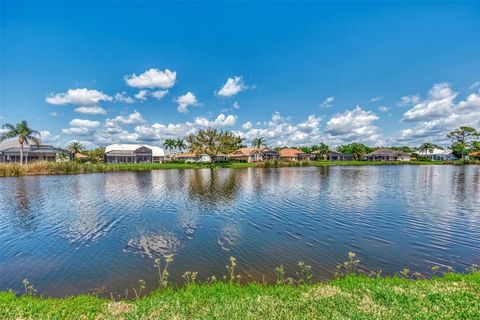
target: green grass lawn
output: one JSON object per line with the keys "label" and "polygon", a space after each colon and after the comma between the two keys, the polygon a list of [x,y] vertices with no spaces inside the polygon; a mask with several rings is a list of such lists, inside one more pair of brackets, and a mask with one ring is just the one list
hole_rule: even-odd
{"label": "green grass lawn", "polygon": [[135,300],[127,301],[116,301],[88,296],[78,296],[59,299],[30,296],[16,296],[12,293],[6,292],[0,293],[0,319],[189,319],[388,319],[480,319],[480,272],[465,275],[452,273],[426,280],[409,280],[402,278],[373,278],[355,275],[328,282],[301,286],[248,284],[243,286],[218,282],[210,285],[190,285],[178,290],[157,291]]}

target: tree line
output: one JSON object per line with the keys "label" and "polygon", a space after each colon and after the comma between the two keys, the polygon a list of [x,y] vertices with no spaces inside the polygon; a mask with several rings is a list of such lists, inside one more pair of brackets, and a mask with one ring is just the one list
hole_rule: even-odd
{"label": "tree line", "polygon": [[[165,139],[163,146],[166,150],[175,150],[180,152],[187,150],[197,155],[204,154],[208,155],[213,159],[220,154],[229,154],[240,148],[246,147],[244,138],[242,138],[230,131],[224,130],[218,130],[214,128],[206,128],[190,134],[183,139]],[[466,126],[462,126],[446,134],[446,137],[450,139],[452,152],[459,158],[464,159],[466,155],[472,152],[480,152],[480,132],[474,128]],[[7,123],[2,126],[3,131],[0,135],[0,142],[8,139],[17,138],[20,145],[20,152],[21,164],[23,160],[24,145],[34,144],[39,145],[40,141],[40,135],[39,131],[33,129],[28,125],[27,121],[24,120],[15,125]],[[103,159],[105,148],[101,147],[91,150],[86,150],[83,145],[79,142],[74,141],[65,148],[74,154],[82,154],[88,156],[89,161],[101,162]],[[379,148],[373,148],[361,143],[353,143],[341,145],[336,148],[337,152],[351,155],[355,159],[360,159],[365,155]],[[297,148],[303,152],[308,153],[316,152],[322,158],[327,158],[334,151],[326,144],[322,142],[309,146],[301,146]],[[411,147],[407,146],[397,147],[388,147],[391,149],[408,153],[421,152],[435,149],[433,148],[444,149],[440,146],[429,142],[426,142],[418,147]],[[262,137],[257,137],[250,142],[252,147],[260,148],[266,145],[266,140]],[[278,151],[281,147],[273,148]]]}

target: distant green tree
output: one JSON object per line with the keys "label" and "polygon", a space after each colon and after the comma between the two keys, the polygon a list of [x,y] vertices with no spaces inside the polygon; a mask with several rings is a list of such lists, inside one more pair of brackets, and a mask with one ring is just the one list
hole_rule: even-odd
{"label": "distant green tree", "polygon": [[23,158],[24,144],[29,145],[30,141],[38,145],[40,144],[40,133],[37,131],[29,127],[27,121],[24,120],[14,125],[7,123],[2,126],[2,130],[3,129],[7,130],[0,135],[0,142],[4,141],[4,140],[17,137],[20,145],[20,162],[23,166],[24,163]]}
{"label": "distant green tree", "polygon": [[92,150],[83,150],[82,153],[83,154],[89,157],[89,161],[95,162],[95,163],[104,161],[105,147],[99,147]]}
{"label": "distant green tree", "polygon": [[299,148],[301,149],[300,150],[305,153],[311,153],[312,151],[310,147],[304,146]]}
{"label": "distant green tree", "polygon": [[238,149],[244,147],[244,138],[242,138],[234,134],[233,132],[229,131],[220,131],[221,147],[220,149],[223,154],[229,154]]}
{"label": "distant green tree", "polygon": [[471,151],[474,152],[479,152],[480,150],[480,141],[473,141],[471,144],[472,148],[471,146]]}
{"label": "distant green tree", "polygon": [[215,157],[220,153],[228,154],[237,149],[244,140],[229,131],[219,131],[211,127],[206,129],[200,129],[198,132],[187,135],[186,140],[189,145],[189,150],[197,155],[206,154],[210,156],[213,162],[215,161]]}
{"label": "distant green tree", "polygon": [[398,151],[400,151],[406,153],[413,153],[415,150],[415,148],[412,148],[408,146],[401,146],[399,147],[392,147],[391,149]]}
{"label": "distant green tree", "polygon": [[462,160],[464,159],[466,149],[470,146],[472,142],[476,137],[480,136],[480,133],[476,129],[469,127],[465,126],[461,126],[447,134],[447,136],[452,142],[452,150],[456,153],[460,155]]}
{"label": "distant green tree", "polygon": [[361,159],[363,156],[371,152],[374,149],[372,149],[365,145],[360,143],[350,143],[352,144],[342,145],[337,148],[339,152],[352,155],[353,158],[357,160]]}

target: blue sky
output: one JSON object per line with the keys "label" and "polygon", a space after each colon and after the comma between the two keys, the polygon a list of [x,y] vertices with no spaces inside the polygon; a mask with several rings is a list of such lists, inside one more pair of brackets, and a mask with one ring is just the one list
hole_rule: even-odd
{"label": "blue sky", "polygon": [[1,69],[0,123],[14,123],[24,119],[41,132],[45,142],[60,145],[79,139],[89,146],[120,142],[161,144],[165,138],[179,137],[208,125],[235,131],[248,141],[260,135],[272,145],[309,145],[323,141],[333,145],[357,141],[372,145],[415,145],[425,141],[447,143],[444,136],[449,129],[462,125],[480,126],[480,2],[422,3],[413,2],[259,3],[170,3],[140,2],[30,3],[1,1]]}

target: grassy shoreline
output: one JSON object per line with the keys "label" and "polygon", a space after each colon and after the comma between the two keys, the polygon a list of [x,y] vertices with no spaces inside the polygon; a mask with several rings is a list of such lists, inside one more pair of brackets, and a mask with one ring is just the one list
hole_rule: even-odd
{"label": "grassy shoreline", "polygon": [[479,164],[478,161],[469,162],[455,161],[438,161],[434,162],[428,161],[388,162],[346,161],[306,161],[294,162],[268,161],[257,163],[249,163],[231,162],[211,164],[179,163],[119,164],[109,164],[99,163],[95,164],[87,163],[81,163],[73,161],[67,162],[49,162],[39,161],[22,166],[17,163],[12,163],[0,164],[0,177],[6,177],[30,175],[52,175],[75,174],[106,172],[133,171],[165,170],[168,169],[194,169],[217,168],[229,168],[236,169],[252,167],[270,168],[275,167],[288,167],[311,166],[319,167],[330,166],[348,166],[391,165],[452,165]]}
{"label": "grassy shoreline", "polygon": [[211,284],[192,284],[176,290],[171,289],[159,290],[134,300],[114,300],[85,295],[62,298],[46,298],[34,296],[17,296],[12,292],[0,292],[0,319],[7,319],[248,319],[480,319],[480,272],[468,274],[447,273],[442,276],[424,280],[413,280],[397,277],[379,277],[375,278],[359,275],[351,275],[324,283],[319,283],[295,286],[289,285],[263,285],[254,283],[246,285],[218,282]]}

